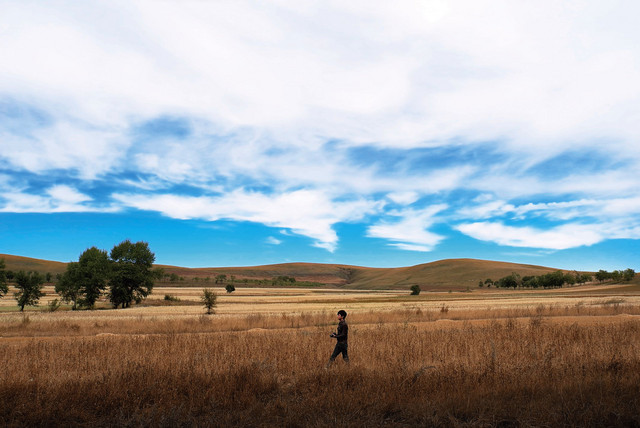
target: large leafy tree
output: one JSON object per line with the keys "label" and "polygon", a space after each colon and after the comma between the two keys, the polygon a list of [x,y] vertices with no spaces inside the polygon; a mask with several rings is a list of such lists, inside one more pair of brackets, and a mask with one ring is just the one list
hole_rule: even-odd
{"label": "large leafy tree", "polygon": [[152,268],[153,263],[155,260],[155,254],[149,249],[148,243],[140,241],[133,244],[129,239],[115,246],[111,249],[110,257],[112,261],[112,270],[110,278],[110,299],[115,309],[119,306],[129,307],[132,301],[138,303],[148,296],[151,292],[153,287],[153,281],[156,276]]}
{"label": "large leafy tree", "polygon": [[30,272],[26,273],[23,271],[19,271],[15,276],[17,292],[14,294],[21,312],[26,305],[32,306],[37,305],[40,297],[44,296],[42,289],[45,279],[43,275],[37,272]]}
{"label": "large leafy tree", "polygon": [[109,278],[110,266],[110,261],[107,252],[99,249],[95,247],[91,247],[83,252],[80,256],[78,262],[72,262],[67,265],[67,269],[60,278],[55,287],[56,292],[60,294],[66,302],[72,302],[72,309],[76,309],[78,305],[90,308],[94,307],[95,303],[105,289]]}
{"label": "large leafy tree", "polygon": [[105,289],[109,278],[111,265],[107,252],[94,247],[88,249],[80,255],[78,263],[83,277],[81,288],[81,298],[80,303],[85,307],[93,308],[97,300]]}
{"label": "large leafy tree", "polygon": [[8,293],[7,278],[6,272],[5,269],[5,263],[4,259],[0,259],[0,298],[1,298]]}
{"label": "large leafy tree", "polygon": [[56,293],[60,294],[62,298],[65,302],[71,302],[73,311],[77,308],[77,304],[81,294],[80,290],[82,282],[82,275],[78,262],[71,262],[67,264],[67,269],[60,277],[55,286]]}

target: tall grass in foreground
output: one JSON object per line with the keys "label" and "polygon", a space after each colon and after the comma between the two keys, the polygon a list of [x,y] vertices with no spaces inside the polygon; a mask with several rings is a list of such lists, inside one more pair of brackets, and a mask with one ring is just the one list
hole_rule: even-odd
{"label": "tall grass in foreground", "polygon": [[[261,330],[215,331],[216,320],[212,317],[197,320],[199,332],[171,332],[149,335],[111,335],[67,337],[0,342],[0,425],[9,426],[226,426],[374,426],[383,425],[460,426],[640,426],[640,321],[634,318],[607,324],[558,324],[536,316],[527,320],[499,319],[478,326],[466,321],[460,327],[423,330],[408,322],[369,324],[367,328],[351,323],[350,348],[351,366],[345,367],[339,359],[331,370],[323,369],[334,344],[328,337],[327,319],[318,314],[316,327]],[[261,322],[278,324],[284,317],[264,317]]]}

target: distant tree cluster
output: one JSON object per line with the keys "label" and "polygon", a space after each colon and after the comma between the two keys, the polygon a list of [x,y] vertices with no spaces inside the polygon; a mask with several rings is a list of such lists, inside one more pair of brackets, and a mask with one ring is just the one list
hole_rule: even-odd
{"label": "distant tree cluster", "polygon": [[273,278],[271,282],[272,286],[281,286],[295,284],[297,280],[293,277],[287,276],[281,275],[283,276],[278,276]]}
{"label": "distant tree cluster", "polygon": [[[566,273],[559,270],[557,271],[537,276],[521,276],[514,272],[496,281],[489,278],[478,283],[479,287],[487,286],[488,287],[494,286],[497,288],[560,288],[566,285],[584,284],[593,280],[593,276],[588,273],[578,273],[580,272]],[[609,272],[601,270],[595,274],[595,279],[600,282],[611,281],[631,281],[635,275],[634,269],[625,269],[627,270]]]}
{"label": "distant tree cluster", "polygon": [[0,298],[1,298],[8,293],[7,278],[5,267],[6,269],[6,267],[4,259],[0,259]]}
{"label": "distant tree cluster", "polygon": [[599,270],[595,275],[596,279],[600,282],[613,281],[631,281],[635,276],[635,271],[629,268],[623,271],[619,270],[615,270],[611,272],[604,270]]}

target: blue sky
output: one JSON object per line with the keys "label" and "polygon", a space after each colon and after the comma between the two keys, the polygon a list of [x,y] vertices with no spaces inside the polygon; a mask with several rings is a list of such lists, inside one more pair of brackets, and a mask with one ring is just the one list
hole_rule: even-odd
{"label": "blue sky", "polygon": [[274,1],[115,1],[104,3],[0,1],[0,252],[68,262],[92,245],[107,249],[125,239],[148,241],[159,263],[195,267],[252,265],[298,261],[386,267],[411,265],[449,258],[479,258],[584,270],[640,268],[640,32],[634,18],[640,14],[638,2],[408,1],[404,2]]}

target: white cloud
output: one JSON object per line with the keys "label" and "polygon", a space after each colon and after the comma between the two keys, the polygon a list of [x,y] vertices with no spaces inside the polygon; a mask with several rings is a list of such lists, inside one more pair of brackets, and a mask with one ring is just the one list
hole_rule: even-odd
{"label": "white cloud", "polygon": [[410,244],[396,243],[392,243],[388,245],[394,247],[395,247],[405,251],[428,252],[432,251],[434,246],[435,245],[420,245]]}
{"label": "white cloud", "polygon": [[282,244],[283,241],[272,236],[269,236],[266,240],[265,242],[268,244],[273,245],[278,245]]}
{"label": "white cloud", "polygon": [[76,189],[69,186],[63,185],[55,185],[48,189],[47,192],[51,197],[55,201],[59,203],[74,205],[83,203],[91,200],[90,197],[80,192]]}
{"label": "white cloud", "polygon": [[507,226],[501,223],[487,222],[478,222],[458,225],[456,229],[465,234],[479,240],[494,242],[501,245],[516,247],[526,247],[559,250],[596,244],[606,238],[601,225],[587,225],[571,224],[558,226],[548,230],[538,229],[530,226],[522,227]]}
{"label": "white cloud", "polygon": [[513,205],[500,200],[494,200],[488,202],[473,206],[464,207],[456,213],[458,217],[476,219],[485,219],[503,215],[510,212],[513,212],[515,208]]}
{"label": "white cloud", "polygon": [[456,219],[486,219],[498,217],[507,217],[520,220],[538,217],[543,217],[555,220],[565,221],[583,218],[590,218],[605,222],[615,219],[622,219],[640,215],[640,197],[629,197],[625,198],[579,199],[557,202],[535,203],[528,203],[520,205],[514,205],[502,200],[487,200],[483,198],[481,203],[464,207],[456,212]]}
{"label": "white cloud", "polygon": [[382,207],[379,203],[363,199],[344,201],[334,201],[320,191],[301,190],[275,195],[269,195],[241,190],[236,191],[217,197],[195,197],[166,194],[157,195],[116,194],[112,197],[126,206],[144,210],[156,211],[173,218],[184,219],[192,219],[197,218],[213,221],[221,219],[228,219],[261,223],[273,227],[286,228],[297,234],[310,237],[315,240],[315,246],[332,251],[336,249],[338,237],[332,226],[339,222],[351,222],[360,220],[367,215],[377,211]]}
{"label": "white cloud", "polygon": [[348,6],[341,2],[260,5],[228,1],[188,3],[183,2],[121,1],[103,5],[65,7],[64,3],[19,3],[4,6],[2,24],[9,29],[3,42],[0,92],[55,103],[86,122],[106,127],[133,118],[175,113],[203,118],[223,126],[265,128],[288,140],[307,144],[306,133],[355,142],[410,147],[445,143],[453,139],[468,141],[502,140],[513,150],[545,154],[578,145],[594,146],[593,136],[607,136],[612,146],[627,147],[638,137],[636,100],[640,92],[638,28],[629,17],[639,12],[637,4],[569,6],[551,1],[530,5],[511,2],[468,1],[438,5],[409,2],[387,7],[363,2]]}
{"label": "white cloud", "polygon": [[396,203],[404,205],[409,205],[417,201],[420,196],[417,192],[413,191],[403,191],[401,192],[393,192],[387,195],[389,199]]}
{"label": "white cloud", "polygon": [[444,237],[440,235],[433,233],[427,230],[436,222],[436,214],[446,209],[448,205],[442,204],[437,204],[429,207],[421,211],[415,210],[408,210],[390,213],[394,217],[399,219],[391,222],[384,221],[369,227],[367,231],[367,236],[377,238],[382,238],[392,241],[391,245],[402,249],[414,251],[431,251]]}
{"label": "white cloud", "polygon": [[116,209],[113,207],[105,207],[98,209],[90,205],[92,198],[80,192],[76,189],[65,185],[56,185],[46,190],[46,196],[30,194],[23,191],[10,191],[3,193],[0,199],[0,212],[33,213],[31,212],[44,213],[83,212],[93,212],[97,211],[108,212],[112,212]]}

